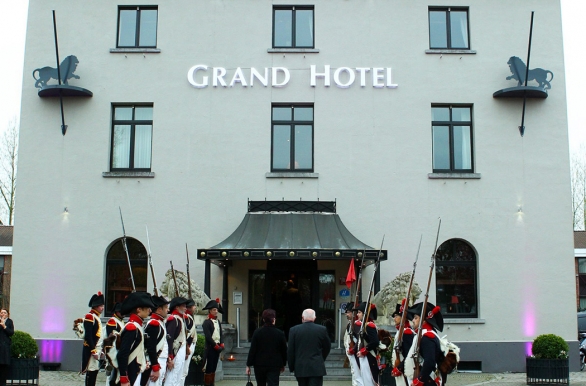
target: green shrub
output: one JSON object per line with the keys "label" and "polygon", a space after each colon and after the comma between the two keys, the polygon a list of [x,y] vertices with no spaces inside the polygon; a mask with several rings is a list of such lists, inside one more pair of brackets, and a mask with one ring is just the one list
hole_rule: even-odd
{"label": "green shrub", "polygon": [[201,364],[204,355],[205,343],[205,337],[202,335],[198,335],[197,338],[193,356],[192,357],[192,361],[193,361],[197,364]]}
{"label": "green shrub", "polygon": [[11,358],[35,358],[38,352],[38,346],[36,342],[30,334],[22,331],[15,331],[12,337],[11,348]]}
{"label": "green shrub", "polygon": [[568,358],[569,347],[566,341],[559,336],[552,334],[543,334],[535,338],[532,347],[532,353],[535,358],[544,359],[563,359]]}

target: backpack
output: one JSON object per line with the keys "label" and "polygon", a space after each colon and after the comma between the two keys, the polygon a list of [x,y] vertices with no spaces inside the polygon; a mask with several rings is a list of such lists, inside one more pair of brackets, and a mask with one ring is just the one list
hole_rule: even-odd
{"label": "backpack", "polygon": [[110,365],[114,368],[118,369],[117,356],[118,351],[120,346],[120,332],[114,330],[103,342],[103,349],[107,360]]}
{"label": "backpack", "polygon": [[82,318],[78,318],[73,321],[73,330],[75,334],[79,339],[83,339],[85,338],[84,323],[84,319]]}
{"label": "backpack", "polygon": [[452,373],[454,369],[456,369],[460,359],[460,348],[456,345],[448,340],[446,335],[442,336],[444,337],[439,337],[441,351],[443,352],[444,356],[442,363],[438,364],[438,368],[441,374],[448,374]]}

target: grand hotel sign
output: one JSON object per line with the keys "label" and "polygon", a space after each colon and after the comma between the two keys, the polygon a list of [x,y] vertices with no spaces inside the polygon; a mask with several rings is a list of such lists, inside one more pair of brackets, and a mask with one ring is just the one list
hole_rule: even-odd
{"label": "grand hotel sign", "polygon": [[[227,88],[236,86],[247,87],[253,87],[256,83],[266,87],[282,88],[287,86],[292,79],[290,70],[285,67],[266,67],[261,70],[254,68],[238,68],[229,71],[223,67],[210,67],[204,64],[199,64],[191,67],[187,74],[188,82],[195,88],[202,89],[210,86]],[[325,87],[329,87],[333,84],[340,88],[349,88],[356,84],[363,88],[369,86],[380,89],[387,88],[393,89],[399,86],[392,82],[391,68],[375,67],[340,67],[333,70],[329,64],[319,68],[315,65],[310,65],[308,82],[311,87],[317,87],[318,83]]]}

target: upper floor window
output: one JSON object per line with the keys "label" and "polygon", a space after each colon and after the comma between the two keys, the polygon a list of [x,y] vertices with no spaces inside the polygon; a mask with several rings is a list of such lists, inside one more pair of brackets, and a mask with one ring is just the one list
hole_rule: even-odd
{"label": "upper floor window", "polygon": [[273,9],[273,48],[314,48],[314,10],[313,6],[275,6]]}
{"label": "upper floor window", "polygon": [[272,105],[272,132],[271,171],[276,172],[288,171],[295,172],[313,172],[313,105]]}
{"label": "upper floor window", "polygon": [[441,308],[444,317],[470,317],[474,318],[478,317],[477,301],[478,297],[477,292],[477,260],[475,251],[467,242],[457,239],[452,239],[443,243],[437,250],[435,271],[436,277],[436,299],[437,303]]}
{"label": "upper floor window", "polygon": [[117,48],[156,48],[157,42],[157,21],[158,11],[157,7],[119,7],[118,22],[118,27]]}
{"label": "upper floor window", "polygon": [[433,152],[433,172],[438,173],[444,172],[467,173],[473,173],[472,122],[472,110],[471,106],[432,106],[432,130]]}
{"label": "upper floor window", "polygon": [[111,150],[111,171],[150,171],[151,167],[152,130],[153,120],[153,109],[152,105],[119,105],[113,107],[113,112]]}
{"label": "upper floor window", "polygon": [[469,41],[468,8],[429,8],[429,27],[430,49],[461,49],[468,50],[470,46]]}

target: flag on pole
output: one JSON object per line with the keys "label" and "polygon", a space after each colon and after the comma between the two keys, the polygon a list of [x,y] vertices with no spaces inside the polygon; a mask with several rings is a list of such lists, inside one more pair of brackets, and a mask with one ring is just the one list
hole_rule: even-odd
{"label": "flag on pole", "polygon": [[346,284],[349,290],[351,288],[352,284],[352,283],[356,281],[356,278],[354,266],[354,262],[353,260],[350,261],[350,265],[346,279]]}

